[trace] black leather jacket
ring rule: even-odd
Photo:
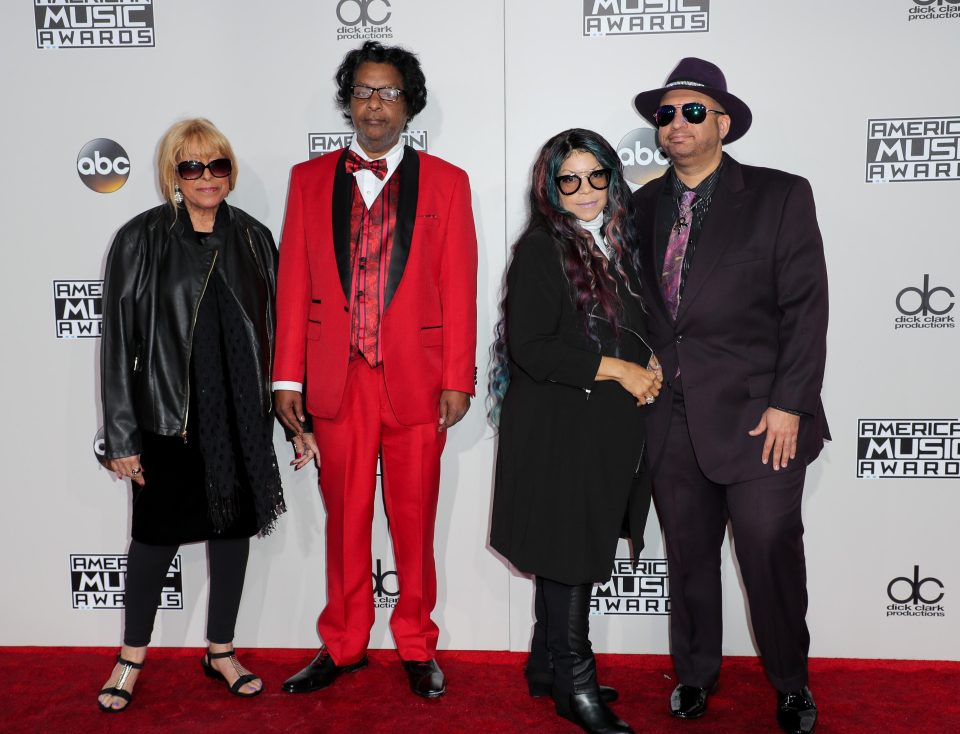
[[[218,211],[214,231],[201,247],[184,208],[174,218],[174,209],[167,203],[138,215],[119,230],[110,250],[105,271],[101,352],[101,374],[104,421],[105,458],[112,459],[141,453],[140,430],[166,435],[185,435],[188,417],[190,361],[194,327],[201,298],[216,265],[245,315],[244,326],[257,360],[256,368],[261,387],[260,404],[264,415],[272,409],[270,382],[275,326],[274,312],[277,252],[270,230],[246,213],[223,202]]]

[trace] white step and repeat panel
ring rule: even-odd
[[[333,102],[333,74],[343,54],[367,38],[404,45],[420,54],[430,92],[427,109],[411,123],[407,142],[466,168],[471,178],[480,245],[478,362],[482,381],[507,251],[524,223],[528,170],[541,143],[570,126],[594,128],[616,145],[635,186],[662,170],[652,131],[630,106],[634,93],[658,86],[682,56],[715,60],[754,113],[754,128],[729,151],[742,162],[787,169],[812,180],[831,277],[832,310],[824,401],[834,440],[809,472],[804,506],[813,656],[960,659],[960,579],[956,519],[960,511],[960,394],[957,383],[960,257],[953,210],[960,191],[960,91],[949,61],[956,57],[960,0],[880,0],[870,3],[781,3],[740,0],[288,0],[280,4],[218,0],[12,0],[4,4],[0,36],[2,119],[6,173],[0,180],[7,262],[0,275],[5,342],[2,495],[7,522],[0,541],[8,578],[0,620],[0,645],[114,645],[120,637],[124,557],[129,531],[129,487],[113,479],[95,460],[100,425],[98,360],[102,266],[112,235],[125,220],[160,201],[153,163],[158,138],[172,122],[186,116],[209,116],[231,140],[239,159],[239,184],[229,200],[280,232],[290,165],[347,143],[350,133]],[[444,457],[437,533],[442,648],[523,650],[529,641],[532,584],[486,548],[495,442],[479,402],[451,434]],[[289,510],[273,536],[253,542],[237,645],[314,647],[314,620],[324,602],[323,510],[312,469],[283,473]],[[641,567],[618,563],[610,584],[596,588],[592,635],[597,650],[666,653],[670,588],[655,514],[651,515]],[[165,592],[153,642],[170,646],[203,644],[207,580],[204,547],[183,546]],[[378,614],[371,645],[392,647],[387,621],[398,587],[384,516],[378,509],[371,574]],[[733,548],[724,546],[726,652],[754,653]],[[291,456],[277,432],[280,459]]]

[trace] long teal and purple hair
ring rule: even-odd
[[[577,309],[585,314],[596,311],[612,324],[615,334],[619,331],[622,305],[615,281],[608,268],[613,267],[628,286],[631,281],[625,274],[624,265],[635,272],[639,271],[636,248],[629,245],[634,242],[635,228],[631,205],[631,192],[624,178],[621,160],[611,145],[601,136],[593,131],[576,128],[557,134],[544,144],[533,166],[529,196],[529,220],[517,242],[521,241],[531,230],[542,229],[550,233],[560,252],[564,271]],[[595,250],[593,236],[579,225],[575,215],[563,208],[555,180],[565,160],[574,150],[594,154],[600,166],[612,170],[604,219],[604,235],[612,253],[609,261]],[[500,411],[510,380],[507,323],[507,291],[504,283],[500,305],[500,318],[495,327],[488,383],[488,418],[494,427],[499,426]],[[599,344],[591,319],[584,318],[587,337]],[[630,291],[630,295],[640,300],[640,295]]]

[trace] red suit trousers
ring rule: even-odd
[[[394,413],[386,391],[382,365],[372,369],[362,358],[354,358],[350,363],[343,401],[335,419],[313,419],[321,460],[319,483],[327,514],[326,533],[327,603],[318,620],[318,632],[336,664],[349,665],[364,656],[375,617],[371,544],[378,453],[381,457],[382,487],[398,576],[399,596],[389,624],[402,660],[426,661],[435,657],[439,629],[430,616],[435,606],[437,592],[434,553],[434,529],[439,488],[440,458],[447,434],[437,432],[437,424],[400,425]]]

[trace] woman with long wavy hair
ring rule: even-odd
[[[521,571],[536,576],[535,625],[525,672],[531,696],[553,695],[558,713],[589,732],[633,732],[607,705],[618,696],[613,689],[599,686],[587,631],[592,584],[609,579],[620,536],[631,537],[635,557],[642,548],[642,536],[650,502],[650,488],[644,465],[644,406],[656,400],[663,378],[646,342],[645,321],[636,262],[629,249],[634,237],[629,191],[617,153],[598,133],[574,128],[552,137],[542,148],[532,170],[529,222],[515,244],[506,279],[501,319],[497,325],[490,382],[490,418],[500,431],[490,544]]]

